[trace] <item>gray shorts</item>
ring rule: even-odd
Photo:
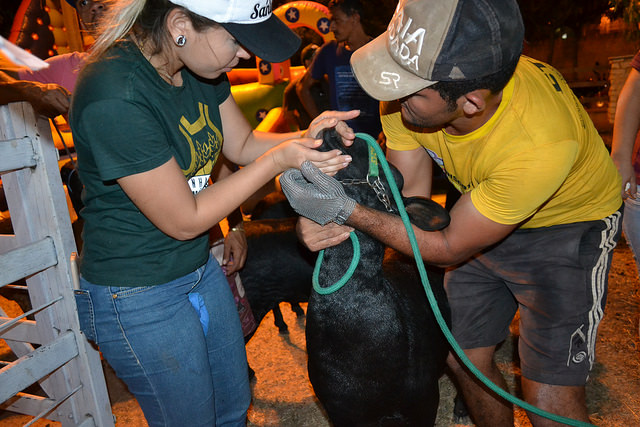
[[[462,349],[495,346],[508,337],[510,324],[517,310],[520,309],[520,324],[519,353],[522,375],[528,379],[547,384],[571,386],[585,385],[594,362],[597,329],[605,308],[608,276],[613,250],[620,237],[622,214],[621,210],[601,220],[539,228],[518,230],[501,242],[467,263],[447,271],[445,275],[445,285],[452,313],[452,331]]]

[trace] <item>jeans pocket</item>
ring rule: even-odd
[[[76,303],[79,320],[80,328],[88,340],[97,343],[97,337],[95,325],[95,319],[93,303],[89,291],[80,289],[82,290],[74,290],[74,295]]]
[[[109,291],[111,292],[112,298],[117,299],[121,299],[135,296],[141,293],[153,290],[160,289],[156,286],[143,286],[121,287],[109,287]]]

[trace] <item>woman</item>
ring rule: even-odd
[[[250,396],[243,337],[233,298],[219,265],[209,256],[207,231],[274,176],[309,159],[328,174],[345,167],[351,159],[337,151],[324,153],[313,150],[322,142],[296,134],[254,133],[231,96],[225,73],[249,55],[247,48],[266,61],[279,62],[294,54],[300,40],[271,13],[271,0],[250,3],[227,0],[121,0],[114,2],[101,24],[104,31],[95,42],[90,62],[81,72],[72,103],[71,125],[78,154],[79,173],[84,185],[84,219],[81,288],[76,294],[82,330],[97,345],[118,376],[125,381],[140,404],[150,426],[178,425],[182,426],[245,425]],[[314,121],[307,134],[315,136],[325,127],[336,125],[348,144],[356,135],[341,121],[359,114],[355,112],[325,114]],[[244,168],[206,188],[209,174],[220,152]]]

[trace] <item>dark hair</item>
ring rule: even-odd
[[[477,89],[488,89],[493,95],[503,90],[513,75],[519,61],[519,57],[517,57],[506,65],[498,72],[482,77],[470,80],[450,81],[440,81],[428,88],[438,92],[442,99],[446,101],[451,111],[457,109],[457,100],[462,96]]]
[[[329,10],[332,10],[337,7],[341,9],[347,16],[350,16],[357,12],[361,16],[363,16],[363,6],[360,0],[330,0],[328,6]]]

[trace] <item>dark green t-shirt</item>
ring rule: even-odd
[[[206,186],[208,177],[221,149],[223,139],[219,105],[230,96],[230,87],[226,75],[214,81],[205,81],[186,71],[182,70],[183,86],[175,87],[166,83],[132,43],[124,41],[112,48],[99,60],[82,69],[74,94],[70,117],[70,122],[77,152],[80,177],[85,187],[83,198],[85,207],[81,212],[84,222],[81,273],[86,280],[99,285],[122,286],[144,286],[164,283],[189,273],[206,262],[208,255],[208,238],[206,234],[188,241],[180,241],[169,237],[152,224],[136,207],[116,182],[118,178],[151,170],[175,157],[194,193]]]

